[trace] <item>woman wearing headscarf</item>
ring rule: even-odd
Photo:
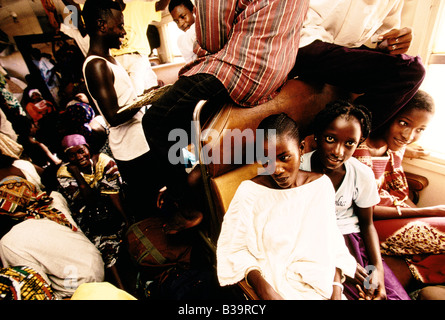
[[[62,147],[68,162],[62,165],[57,172],[57,176],[59,183],[59,190],[66,198],[75,220],[81,229],[96,246],[101,253],[106,267],[110,269],[114,275],[117,275],[115,267],[124,230],[128,222],[121,199],[121,177],[115,161],[107,155],[102,153],[91,153],[85,137],[79,134],[66,135],[62,140]]]

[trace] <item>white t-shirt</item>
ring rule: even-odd
[[[309,9],[301,31],[300,43],[300,47],[304,47],[316,40],[321,40],[325,42],[332,43],[347,47],[358,47],[364,44],[376,35],[384,34],[394,28],[400,28],[401,20],[401,14],[404,2],[404,0],[311,0]]]
[[[180,35],[177,40],[177,44],[180,51],[182,55],[187,63],[192,61],[196,59],[197,55],[193,52],[194,45],[196,41],[196,35],[195,24],[192,24],[189,29]]]
[[[355,203],[358,207],[363,208],[371,207],[377,205],[380,201],[380,199],[376,185],[373,171],[367,166],[362,163],[355,158],[351,158],[345,162],[346,174],[340,186],[336,192],[335,197],[337,224],[343,234],[360,233],[359,219],[354,212],[353,204]],[[307,171],[311,171],[311,158],[314,151],[302,155],[303,160],[300,169]]]

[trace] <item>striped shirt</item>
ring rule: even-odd
[[[264,103],[271,99],[277,94],[277,90],[283,85],[289,72],[294,65],[299,45],[300,29],[308,9],[309,0],[196,0],[196,18],[195,22],[197,41],[194,50],[198,57],[195,61],[187,65],[180,71],[180,75],[190,76],[199,73],[205,73],[213,75],[223,83],[234,102],[242,106],[253,106]]]

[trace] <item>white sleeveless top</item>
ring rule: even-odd
[[[141,110],[133,116],[133,118],[117,126],[111,126],[107,123],[109,127],[109,145],[115,159],[123,161],[128,161],[137,158],[150,150],[142,127],[142,118],[145,112],[145,108],[141,108]],[[122,108],[136,99],[137,95],[130,78],[127,72],[119,63],[115,64],[111,63],[104,58],[96,55],[92,55],[87,57],[83,65],[83,72],[88,92],[92,96],[88,88],[88,82],[85,76],[85,69],[87,64],[94,59],[104,59],[113,71],[115,78],[114,86],[118,100],[119,108]],[[104,116],[96,100],[92,97],[96,106],[102,116]]]

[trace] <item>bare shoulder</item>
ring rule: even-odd
[[[300,183],[298,184],[301,185],[306,184],[314,181],[322,177],[324,175],[321,173],[312,172],[300,170],[298,179]]]

